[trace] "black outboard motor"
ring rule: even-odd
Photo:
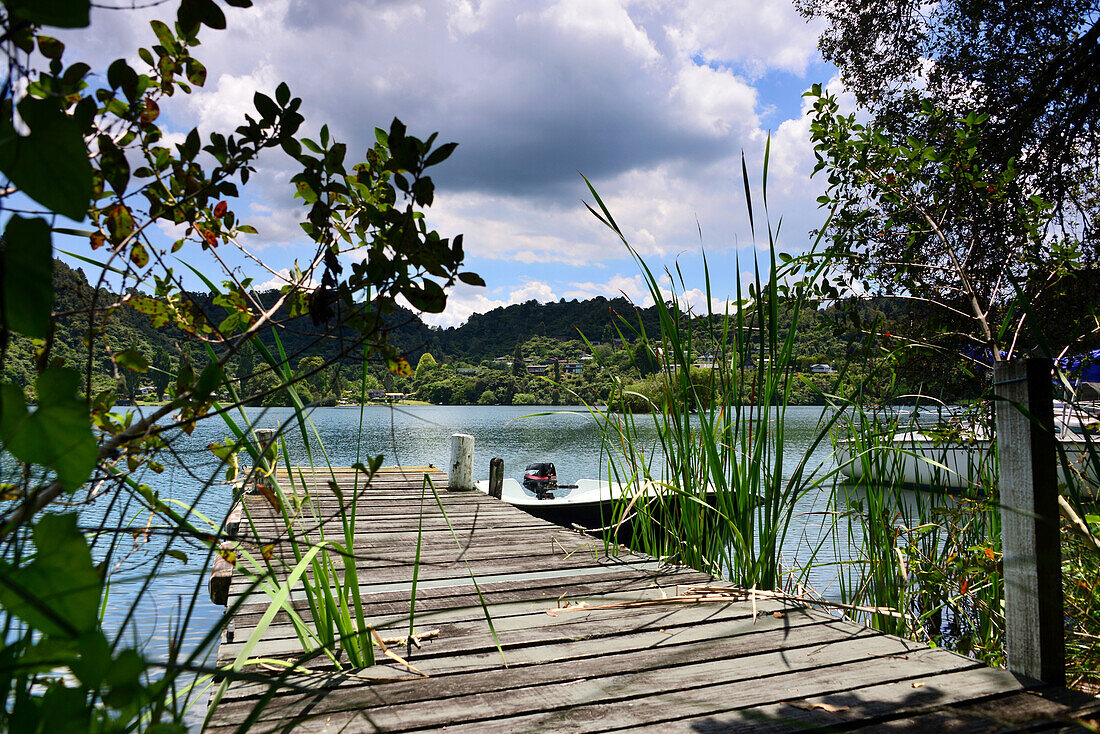
[[[554,464],[547,462],[529,464],[525,470],[523,486],[536,494],[539,499],[553,499],[548,493],[557,488],[557,478]]]

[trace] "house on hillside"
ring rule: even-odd
[[[577,362],[563,362],[561,365],[561,371],[565,374],[579,374],[583,373],[583,363]]]
[[[542,364],[531,364],[526,366],[527,372],[532,375],[544,376],[548,374],[549,369],[548,365]]]
[[[829,374],[834,372],[833,368],[828,364],[819,363],[811,365],[810,370],[811,374]]]

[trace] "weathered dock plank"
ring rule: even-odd
[[[822,612],[771,599],[756,599],[696,571],[662,565],[653,559],[612,546],[610,558],[603,541],[545,523],[479,493],[446,492],[446,475],[431,468],[383,472],[366,488],[354,470],[295,472],[295,489],[306,502],[293,516],[294,532],[344,542],[334,481],[345,499],[356,496],[357,518],[352,542],[363,612],[383,637],[400,638],[412,627],[426,637],[419,647],[393,647],[426,677],[387,659],[372,668],[338,670],[325,656],[305,656],[287,610],[278,611],[251,656],[298,662],[303,668],[283,676],[277,688],[255,679],[231,682],[212,715],[212,731],[231,731],[247,720],[251,731],[369,732],[378,731],[608,731],[649,728],[665,731],[800,731],[808,728],[961,731],[1074,726],[1074,716],[1092,714],[1096,703],[951,653],[873,631]],[[286,570],[296,560],[282,515],[262,495],[250,495],[240,532],[243,543],[255,549],[272,542],[271,563]],[[222,665],[234,661],[270,606],[240,563],[231,582],[230,603],[242,601],[217,656]],[[688,602],[680,592],[698,584],[729,589],[728,596]],[[313,620],[301,591],[288,604],[307,625]],[[421,550],[414,611],[412,586],[417,545]]]

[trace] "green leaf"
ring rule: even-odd
[[[183,144],[176,144],[182,158],[186,160],[192,160],[198,153],[201,140],[197,128],[193,128],[187,135]]]
[[[290,99],[291,95],[288,85],[284,82],[281,82],[276,89],[275,96],[276,100],[280,106],[286,106]]]
[[[29,673],[34,672],[46,673],[59,667],[70,665],[78,659],[78,653],[77,646],[70,640],[66,640],[44,637],[36,643],[25,650],[19,659],[20,669]]]
[[[85,691],[78,687],[55,686],[49,689],[42,698],[41,707],[42,718],[40,731],[55,734],[74,734],[91,730],[91,709],[88,704]]]
[[[129,208],[124,205],[120,204],[113,207],[109,212],[107,218],[107,227],[113,244],[119,244],[132,234],[135,226],[133,218]]]
[[[403,288],[401,292],[415,309],[429,313],[438,313],[443,311],[446,303],[446,294],[438,284],[430,280],[425,280],[419,288],[414,284]]]
[[[80,376],[75,370],[51,369],[39,374],[37,382],[39,405],[33,413],[27,410],[22,389],[14,384],[0,384],[0,441],[4,442],[6,450],[24,463],[41,465],[53,469],[64,487],[72,491],[85,482],[97,463],[98,453],[86,404],[78,395]]]
[[[104,702],[113,707],[121,708],[131,703],[140,693],[142,689],[140,682],[145,670],[145,662],[138,652],[131,649],[127,649],[120,652],[109,668],[105,677],[107,683],[110,687],[110,692],[104,696]]]
[[[264,119],[273,119],[278,116],[279,111],[278,107],[272,99],[266,95],[259,92],[254,93],[254,103],[258,111]]]
[[[5,564],[0,565],[0,605],[35,629],[52,637],[75,639],[97,628],[103,580],[94,566],[86,539],[77,527],[76,514],[42,514],[32,530],[37,553],[32,561],[18,568]]]
[[[48,223],[43,218],[26,219],[14,214],[7,224],[0,250],[0,267],[2,290],[3,326],[33,338],[46,338],[49,332],[54,295],[52,282],[53,268],[51,238]]]
[[[185,65],[185,74],[188,80],[193,84],[200,87],[204,85],[207,77],[207,71],[204,65],[200,62],[194,59],[188,59]]]
[[[194,392],[196,399],[202,400],[209,396],[223,381],[224,375],[220,365],[216,362],[210,362],[203,370],[196,382],[194,388]]]
[[[99,135],[98,144],[100,156],[100,167],[104,178],[111,186],[117,195],[121,197],[125,192],[130,176],[130,167],[125,155],[107,135]]]
[[[98,690],[111,663],[111,651],[108,643],[100,629],[96,629],[86,633],[79,638],[79,659],[70,665],[74,675],[90,690]]]
[[[174,34],[167,24],[159,20],[153,20],[150,24],[160,43],[165,49],[170,51],[174,48],[176,43]]]
[[[476,286],[485,287],[486,285],[485,281],[478,275],[472,272],[464,272],[458,274],[458,277],[462,282],[472,286]]]
[[[181,27],[191,33],[197,30],[199,22],[213,29],[222,30],[226,28],[226,18],[221,10],[213,0],[182,0],[177,12],[177,19]]]
[[[68,28],[86,27],[89,23],[90,0],[8,0],[4,3],[14,16],[38,25]]]
[[[149,368],[149,361],[140,351],[130,348],[115,354],[113,358],[116,364],[126,369],[141,373],[147,372]]]
[[[453,152],[458,144],[454,142],[442,145],[436,149],[429,155],[425,161],[425,167],[429,167],[444,162]]]
[[[60,59],[63,54],[65,46],[62,42],[57,39],[43,35],[39,35],[37,40],[40,53],[45,57],[51,59]]]
[[[29,136],[19,136],[12,124],[10,102],[0,106],[0,169],[22,193],[51,210],[77,221],[84,219],[92,194],[92,168],[80,128],[76,121],[65,114],[53,99],[39,99],[27,96],[18,105],[19,115],[30,129]]]

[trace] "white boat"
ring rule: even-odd
[[[559,485],[548,491],[538,492],[526,487],[516,479],[504,478],[502,485],[501,500],[540,518],[568,527],[577,526],[591,530],[601,529],[616,524],[620,518],[615,512],[616,504],[622,509],[623,486],[616,482],[580,478],[574,485]],[[489,494],[489,480],[476,481],[477,490]],[[654,491],[647,486],[648,493]]]
[[[901,483],[908,486],[959,489],[990,483],[986,481],[995,478],[997,469],[991,441],[980,432],[972,431],[966,439],[944,439],[916,431],[898,433],[859,449],[852,439],[839,440],[836,444],[836,457],[841,473],[855,482],[866,478],[881,484]],[[1079,487],[1099,485],[1096,463],[1092,457],[1100,454],[1100,437],[1086,436],[1088,422],[1078,431],[1074,421],[1060,419],[1056,412],[1056,423],[1059,452],[1058,467],[1059,483],[1068,484],[1067,476],[1072,476]]]
[[[640,489],[636,484],[623,484],[606,480],[580,479],[573,485],[557,484],[556,471],[552,463],[544,462],[528,465],[523,483],[510,477],[503,479],[500,499],[537,517],[568,527],[579,527],[587,530],[598,531],[619,526],[629,532],[631,522],[636,514],[631,503],[648,502],[663,495],[669,496],[673,492],[664,489],[657,483],[643,482]],[[489,480],[476,481],[477,490],[489,494]],[[650,504],[649,512],[658,510]]]

